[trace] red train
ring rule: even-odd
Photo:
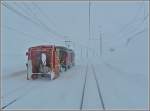
[[[46,45],[39,45],[41,46],[30,47],[26,53],[27,57],[28,55],[28,60],[26,64],[27,68],[27,80],[32,79],[37,79],[39,77],[49,77],[50,79],[54,79],[58,77],[61,71],[64,69],[65,71],[75,65],[75,54],[73,50],[67,48],[62,46]]]
[[[76,64],[74,62],[74,57],[75,55],[73,51],[74,50],[69,49],[65,47],[60,46],[56,46],[56,49],[58,52],[60,62],[61,68],[64,68],[65,70],[65,71]]]

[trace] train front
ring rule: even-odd
[[[58,60],[59,62],[57,55],[56,50],[54,46],[35,46],[37,47],[33,47],[29,48],[27,53],[25,54],[28,56],[28,60],[26,65],[27,67],[27,79],[33,78],[31,79],[36,79],[40,77],[48,77],[50,79],[55,79],[59,74],[59,64]]]

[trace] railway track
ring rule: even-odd
[[[93,85],[96,85],[96,90],[100,101],[98,101],[99,107],[101,109],[105,110],[105,106],[104,101],[102,96],[100,87],[97,77],[95,69],[93,64],[87,64],[83,73],[84,74],[83,83],[81,98],[80,104],[79,108],[80,106],[80,110],[81,110],[85,109],[83,108],[84,106],[85,97],[86,93],[85,95],[86,90],[85,92],[87,85],[87,83],[88,79],[87,79],[89,76],[89,71],[90,71],[93,77],[93,81],[94,79],[93,83],[95,81],[96,84]],[[37,88],[37,87],[38,86],[34,85],[30,88],[28,89],[30,90],[23,92],[25,93],[20,93],[22,94],[18,95],[14,98],[10,100],[7,104],[2,107],[2,109],[5,109],[12,104],[19,100],[26,95],[28,91],[33,91],[30,89]]]
[[[88,71],[88,66],[87,64],[86,69],[85,76],[83,86],[82,94],[80,106],[80,110],[82,110],[83,106],[84,99],[85,91],[86,84]]]
[[[30,81],[28,81],[28,83],[22,85],[16,88],[8,93],[7,94],[5,97],[2,98],[5,99],[6,102],[6,98],[7,100],[6,104],[4,101],[3,103],[5,104],[2,104],[1,109],[5,109],[4,110],[8,108],[13,104],[14,104],[19,101],[21,101],[21,99],[25,97],[27,95],[29,94],[27,93],[34,91],[36,89],[40,88],[41,85],[43,87],[45,84],[45,82],[42,82],[40,79],[41,83],[40,81],[40,85],[39,87],[39,82],[34,81],[33,83],[32,80]],[[71,72],[70,74],[72,75]]]
[[[99,98],[101,102],[101,107],[102,105],[103,110],[105,110],[104,100],[103,99],[100,87],[96,74],[95,69],[92,63],[91,66],[93,72],[94,78],[96,82],[96,85],[98,90]]]
[[[17,101],[17,98],[13,100],[6,105],[5,105],[1,108],[4,109],[8,106],[12,104]]]
[[[103,109],[101,110],[105,110],[105,106],[104,101],[102,95],[102,94],[99,83],[97,77],[95,69],[93,64],[89,65],[86,66],[85,76],[84,80],[82,93],[80,106],[80,110],[84,109],[83,108],[84,99],[86,86],[88,73],[88,70],[91,68],[93,76],[94,76],[94,79],[96,83],[96,87],[97,89],[100,102],[99,107]]]
[[[10,99],[7,94],[7,97],[3,97],[6,99],[9,99],[9,101],[0,108],[5,109],[6,108],[17,101],[22,98],[34,89],[39,87],[37,86],[39,85],[34,85],[32,86],[28,86],[28,89],[23,91],[24,92],[20,92],[16,95],[14,97],[13,95]],[[22,87],[21,89],[23,89]],[[9,94],[9,96],[10,96],[10,95]]]
[[[8,100],[8,102],[3,104],[3,107],[2,105],[1,109],[5,109],[6,108],[12,104],[19,100],[30,92],[34,89],[38,88],[40,86],[36,83],[32,84],[34,83],[30,81],[30,83],[28,80],[28,83],[26,83],[16,88],[11,91],[8,92],[5,96],[4,98],[2,95],[1,100],[2,102],[2,99]]]

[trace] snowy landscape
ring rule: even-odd
[[[26,109],[51,109],[49,110],[58,109],[74,109],[78,110],[91,109],[107,110],[120,109],[136,110],[135,109],[149,110],[149,63],[148,65],[149,49],[149,1],[90,1],[6,1],[1,2],[1,61],[1,109],[17,109],[21,110]],[[55,80],[51,80],[44,78],[40,78],[36,80],[26,80],[27,72],[26,66],[27,58],[26,53],[29,47],[48,44],[66,46],[64,40],[71,40],[70,47],[75,53],[75,66],[69,70],[61,72],[59,77]]]

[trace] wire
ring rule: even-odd
[[[39,24],[45,28],[45,29],[51,33],[53,33],[53,34],[58,36],[60,38],[61,37],[65,37],[63,36],[52,29],[40,19],[38,15],[32,11],[34,10],[30,9],[32,8],[28,6],[30,5],[26,5],[24,4],[27,8],[33,15],[36,20],[37,20]]]
[[[38,12],[42,12],[40,14],[44,16],[47,20],[47,21],[52,23],[54,27],[55,26],[56,28],[56,24],[53,22],[52,21],[48,15],[47,17],[47,15],[36,3],[32,2],[31,2],[35,8],[36,8],[40,11]]]
[[[34,13],[32,13],[32,10],[30,9],[30,7],[28,7],[28,5],[26,5],[23,1],[22,4],[24,6],[24,8],[23,7],[20,7],[20,9],[24,9],[22,10],[23,11],[23,13],[26,12],[26,15],[31,18],[30,19],[34,20],[40,27],[43,28],[43,25],[41,24],[41,22],[38,21],[37,19],[35,19],[36,18],[37,18],[36,15]],[[17,4],[16,2],[14,2],[16,6]],[[47,30],[43,30],[47,32]],[[26,10],[27,9],[27,10]],[[25,14],[24,14],[25,15]],[[34,19],[33,19],[34,18]]]
[[[125,34],[121,35],[120,34],[123,33],[123,31],[125,31],[126,29],[129,30],[129,29],[133,29],[133,28],[131,28],[131,25],[133,25],[135,23],[137,17],[138,17],[139,14],[139,12],[142,8],[144,4],[144,0],[143,3],[140,4],[139,8],[137,9],[137,11],[135,15],[131,21],[128,22],[127,24],[122,27],[119,32],[117,32],[117,34],[115,34],[113,36],[117,37],[115,39],[119,39],[120,40],[120,37],[122,37],[122,36],[124,37],[125,36]],[[142,22],[139,25],[142,24],[145,21],[145,19],[142,20]],[[137,30],[139,27],[136,27]],[[126,36],[128,33],[126,33]],[[110,42],[107,42],[107,43],[110,43]],[[134,29],[134,30],[136,30]],[[142,4],[143,4],[143,5]],[[144,21],[143,21],[144,20]],[[130,26],[130,27],[129,26]],[[129,27],[129,28],[128,27]],[[133,32],[133,31],[132,31]]]
[[[150,15],[146,15],[143,19],[144,20],[140,20],[142,21],[138,24],[139,25],[134,28],[133,27],[131,31],[130,29],[131,32],[129,34],[129,32],[125,34],[121,35],[125,37],[123,39],[123,37],[119,39],[119,38],[115,40],[122,40],[126,38],[135,32],[140,28],[141,28],[141,26],[146,20],[149,16]],[[105,42],[108,44],[111,42],[109,41],[110,42]]]
[[[138,35],[139,35],[146,31],[147,28],[143,29],[142,31],[140,31],[129,37],[128,38],[126,44],[127,45],[132,41],[130,40],[134,40],[133,39],[138,37]]]
[[[1,4],[12,11],[18,15],[31,22],[36,25],[40,25],[38,24],[34,21],[28,17],[18,11],[11,6],[6,3],[4,3],[2,2]]]
[[[29,17],[21,13],[11,6],[6,3],[2,3],[2,5],[9,9],[18,15],[29,21],[35,25],[42,27],[41,26],[41,25],[33,20]],[[43,23],[42,25],[43,25],[42,29],[44,29],[50,31],[47,27],[47,25],[46,27]],[[52,32],[54,35],[54,31],[53,33],[51,30],[51,34]],[[41,23],[41,22],[40,21],[40,23]],[[56,32],[55,34],[56,35]]]
[[[118,34],[124,32],[122,31],[126,31],[124,30],[129,28],[128,27],[132,24],[135,23],[137,16],[138,18],[139,13],[140,9],[141,11],[142,5],[140,5],[139,8],[138,8],[136,13],[132,20],[127,23],[127,24],[122,27],[118,33]],[[143,3],[144,3],[144,2],[143,1]]]
[[[18,8],[23,10],[21,11],[27,13],[25,14],[29,16],[28,17],[32,16],[34,15],[30,14],[31,13],[27,11],[24,6],[24,2],[22,2],[22,7],[20,7]],[[18,5],[15,1],[14,3],[13,1],[14,5],[18,6]]]
[[[39,19],[37,20],[38,17],[37,16],[32,10],[30,7],[25,4],[23,5],[29,10],[30,14],[28,13],[29,16],[34,16],[34,19],[35,17],[37,21],[38,21],[42,24],[41,25],[45,25],[43,24],[42,23],[40,19],[39,21]],[[89,49],[89,47],[87,46],[82,45],[77,42],[75,43],[81,46],[85,47]],[[31,13],[32,13],[32,14],[31,15]]]
[[[23,35],[29,38],[35,40],[37,40],[45,42],[48,40],[45,40],[42,38],[37,39],[38,35],[37,37],[34,37],[34,36],[27,33],[23,31],[21,31],[12,27],[6,25],[5,27],[10,30],[14,31],[21,34],[22,35]],[[32,40],[31,42],[33,42]],[[27,38],[26,37],[26,39],[27,39]]]
[[[147,19],[149,15],[148,14],[142,19],[144,20],[141,20],[137,26],[135,28],[131,28],[131,30],[130,30],[125,34],[121,35],[123,36],[127,35],[131,32],[132,33],[141,27],[141,23],[142,25]],[[140,27],[139,28],[139,26],[140,26]]]

